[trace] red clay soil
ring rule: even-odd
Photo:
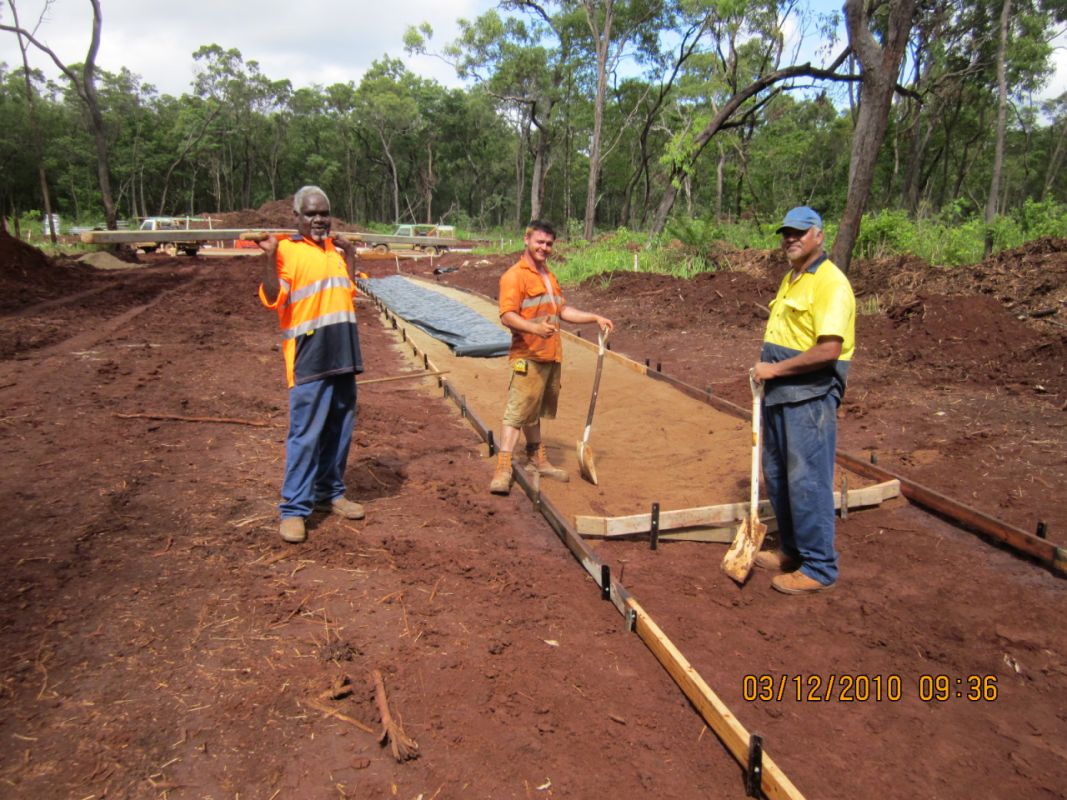
[[[8,513],[6,546],[0,556],[2,616],[0,795],[37,798],[380,797],[419,798],[742,797],[740,770],[524,497],[490,497],[485,448],[440,394],[403,382],[364,387],[349,466],[350,495],[368,506],[365,522],[316,515],[306,545],[286,546],[276,536],[275,508],[283,455],[287,403],[273,319],[256,301],[257,259],[145,258],[146,269],[109,273],[55,264],[0,236],[0,278],[5,295],[25,298],[0,310],[3,341],[20,343],[0,350],[0,425],[6,454],[0,496]],[[1067,779],[1065,581],[899,501],[841,522],[842,579],[833,592],[807,599],[776,595],[761,572],[740,590],[718,572],[721,546],[601,544],[625,583],[748,728],[764,734],[768,751],[807,797],[1063,797]],[[899,289],[859,319],[859,349],[842,418],[841,449],[878,454],[879,462],[1028,530],[1043,518],[1054,541],[1067,542],[1067,344],[1058,314],[1018,319],[1062,300],[1066,254],[1062,240],[982,266],[974,274],[1005,278],[947,295],[920,282]],[[627,272],[566,290],[572,304],[607,312],[619,325],[613,348],[741,404],[776,278],[773,254],[762,255],[763,270],[718,272],[687,281]],[[419,746],[419,759],[400,763],[352,721],[380,726],[369,673],[382,670],[392,712]],[[370,307],[361,302],[360,328],[370,379],[412,369]],[[514,257],[490,261],[457,252],[433,263],[460,268],[438,278],[494,297],[500,272]],[[846,702],[824,683],[830,675],[869,676],[901,688],[901,701]],[[745,674],[803,681],[804,699],[748,700]],[[263,425],[119,417],[119,413],[236,419]],[[994,677],[998,696],[968,701],[971,674],[988,690]],[[855,283],[863,301],[894,272],[868,283],[859,264]],[[947,675],[944,700],[919,697],[940,687],[922,676]],[[431,274],[425,260],[402,268]]]

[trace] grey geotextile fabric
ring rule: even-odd
[[[512,338],[509,332],[461,303],[432,290],[422,287],[402,276],[396,275],[382,278],[365,279],[358,282],[371,294],[383,301],[394,313],[435,338],[448,344],[456,356],[494,357],[507,355]]]

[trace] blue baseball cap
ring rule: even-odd
[[[781,225],[775,232],[779,234],[785,229],[789,229],[806,231],[813,227],[820,229],[824,228],[822,220],[818,213],[809,207],[805,206],[800,206],[792,209],[787,213]]]

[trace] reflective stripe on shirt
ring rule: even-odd
[[[356,323],[356,316],[354,312],[342,311],[324,315],[297,325],[282,332],[282,339],[291,339],[314,330],[330,325],[345,322]]]

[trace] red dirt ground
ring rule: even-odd
[[[0,795],[41,798],[377,797],[421,798],[742,797],[744,788],[736,764],[522,496],[490,497],[484,448],[447,403],[406,382],[363,388],[349,471],[351,495],[368,504],[365,522],[315,517],[308,544],[286,547],[276,536],[275,507],[285,433],[286,399],[273,321],[254,298],[259,260],[145,257],[146,268],[115,273],[56,263],[0,233],[0,327],[0,422],[6,465],[0,487],[9,522],[0,575],[3,594]],[[624,567],[623,580],[749,729],[766,734],[768,752],[808,797],[1063,797],[1067,779],[1065,581],[899,501],[841,522],[842,580],[833,593],[798,600],[771,593],[762,574],[740,591],[718,573],[713,545],[613,543],[602,548]],[[859,264],[854,282],[869,313],[859,319],[857,358],[842,418],[841,449],[878,452],[879,462],[1028,530],[1041,518],[1061,544],[1067,527],[1067,342],[1062,325],[1067,243],[1059,239],[1001,256],[960,278],[912,263]],[[613,348],[741,404],[779,266],[773,254],[748,254],[736,268],[687,281],[627,272],[566,291],[572,304],[609,313],[620,327]],[[744,674],[901,676],[902,702],[745,701]],[[382,670],[393,710],[420,748],[420,758],[400,765],[368,735],[321,706],[376,727],[379,721],[367,675]],[[410,369],[366,303],[359,322],[370,379]],[[921,675],[978,676],[996,676],[997,700],[919,699]],[[456,252],[432,264],[460,267],[439,279],[493,296],[500,272],[514,257],[490,261]],[[120,418],[125,412],[233,418],[267,426]],[[342,677],[350,678],[350,696],[320,699]],[[403,263],[404,271],[432,274],[428,261]]]

